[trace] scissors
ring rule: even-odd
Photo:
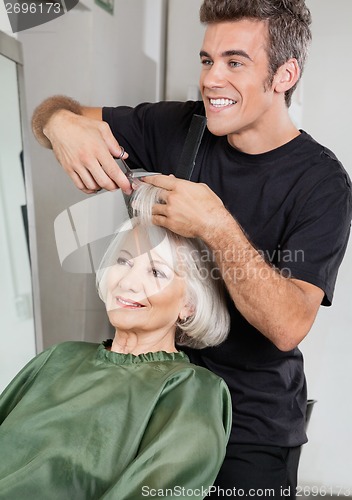
[[[124,173],[129,181],[132,188],[133,188],[133,185],[138,187],[138,185],[143,181],[139,180],[144,177],[157,175],[161,175],[160,174],[159,172],[149,172],[145,170],[140,170],[136,171],[131,169],[127,164],[125,160],[122,158],[125,152],[124,148],[120,145],[121,151],[119,158],[115,158],[116,163],[121,162],[125,171],[124,172]]]

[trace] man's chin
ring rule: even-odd
[[[226,136],[231,133],[231,131],[229,127],[225,127],[224,125],[214,124],[210,121],[207,122],[207,127],[210,133],[214,135],[215,136],[221,137],[222,136]]]

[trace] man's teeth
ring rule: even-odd
[[[221,98],[223,99],[210,99],[210,102],[213,106],[218,107],[223,107],[235,104],[237,102],[229,99],[225,99]]]

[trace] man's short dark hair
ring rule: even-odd
[[[200,22],[207,24],[230,21],[236,21],[244,19],[267,21],[269,37],[267,47],[269,66],[268,84],[271,84],[279,67],[291,58],[296,58],[302,74],[305,63],[311,38],[311,14],[304,0],[204,0],[200,10]],[[285,93],[286,104],[290,107],[292,95],[297,84]]]

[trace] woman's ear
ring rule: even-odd
[[[195,308],[194,305],[189,302],[187,302],[182,308],[179,313],[178,318],[181,323],[191,316],[193,316],[195,312]]]
[[[295,85],[299,79],[301,72],[297,61],[295,58],[291,58],[286,62],[278,68],[273,80],[273,90],[278,93],[284,93]]]

